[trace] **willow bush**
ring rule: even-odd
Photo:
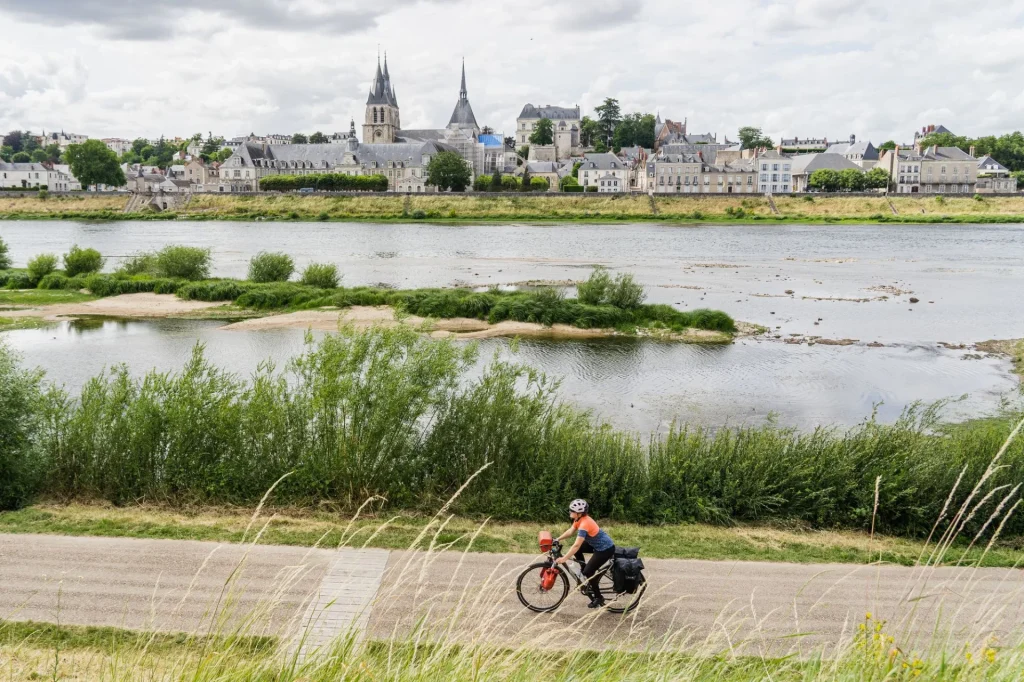
[[[37,494],[64,499],[101,499],[120,504],[144,499],[172,503],[255,504],[280,476],[288,475],[274,491],[272,503],[310,505],[326,502],[351,510],[373,494],[385,497],[391,507],[432,511],[477,471],[487,466],[457,501],[457,511],[502,519],[545,520],[562,517],[567,499],[587,497],[599,516],[644,523],[792,520],[820,528],[870,528],[872,521],[876,479],[880,479],[877,531],[918,536],[930,531],[962,469],[966,483],[953,496],[958,505],[981,476],[1020,415],[1010,413],[953,427],[939,424],[935,409],[912,409],[893,425],[869,421],[848,431],[825,427],[804,433],[772,424],[715,430],[678,426],[665,435],[645,437],[615,429],[558,400],[558,383],[527,367],[493,358],[480,371],[476,346],[424,337],[402,326],[360,333],[348,329],[315,343],[281,369],[265,363],[248,379],[229,374],[208,362],[200,345],[180,372],[134,376],[120,366],[90,380],[75,398],[54,387],[41,396],[35,379],[10,361],[0,366],[4,432],[21,435],[0,444],[4,468],[27,473],[3,477],[1,497],[11,507]],[[1024,442],[1011,446],[983,492],[1024,481]],[[969,523],[968,532],[979,527],[1005,492],[995,495]],[[1024,521],[1018,515],[1009,520],[1003,534],[1024,534]]]

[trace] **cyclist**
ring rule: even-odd
[[[573,522],[572,526],[558,537],[559,542],[574,534],[577,536],[575,542],[565,555],[559,558],[556,563],[562,564],[573,558],[579,563],[584,580],[582,588],[585,594],[591,598],[588,608],[598,608],[604,605],[604,601],[596,585],[591,585],[590,580],[601,566],[614,556],[614,543],[609,535],[601,529],[589,514],[589,505],[584,499],[576,499],[569,504],[569,513]],[[589,560],[585,560],[584,553],[591,554]]]

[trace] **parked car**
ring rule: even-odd
[[[298,192],[304,194],[314,193],[316,189],[309,187],[305,187],[300,189],[299,188]]]

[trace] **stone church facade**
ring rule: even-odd
[[[336,144],[290,144],[286,145],[243,143],[221,167],[221,191],[230,192],[258,191],[259,179],[268,175],[285,174],[309,175],[327,173],[341,173],[353,175],[385,175],[389,181],[389,190],[399,192],[429,192],[435,189],[426,184],[426,166],[434,155],[443,151],[457,152],[471,167],[473,178],[500,165],[507,166],[508,155],[503,147],[494,148],[493,135],[482,135],[468,98],[465,70],[463,63],[459,96],[447,127],[439,129],[402,129],[399,105],[385,55],[383,66],[379,63],[368,94],[362,127],[363,143],[355,138],[355,122],[351,121],[349,139]]]

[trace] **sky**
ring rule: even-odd
[[[739,126],[757,125],[775,139],[793,136],[908,141],[926,124],[941,124],[960,135],[1004,134],[1024,126],[1024,0],[974,4],[950,0],[718,0],[690,4],[674,0],[591,0],[568,3],[527,3],[520,0],[179,0],[163,3],[108,0],[0,0],[0,129],[61,130],[97,137],[187,137],[198,132],[230,137],[247,134],[347,131],[353,116],[359,129],[378,54],[386,52],[404,128],[445,127],[458,97],[461,61],[465,59],[470,101],[479,124],[511,135],[523,104],[579,106],[588,114],[606,97],[618,98],[623,112],[652,112],[673,120],[689,119],[689,132],[709,132],[735,139]]]

